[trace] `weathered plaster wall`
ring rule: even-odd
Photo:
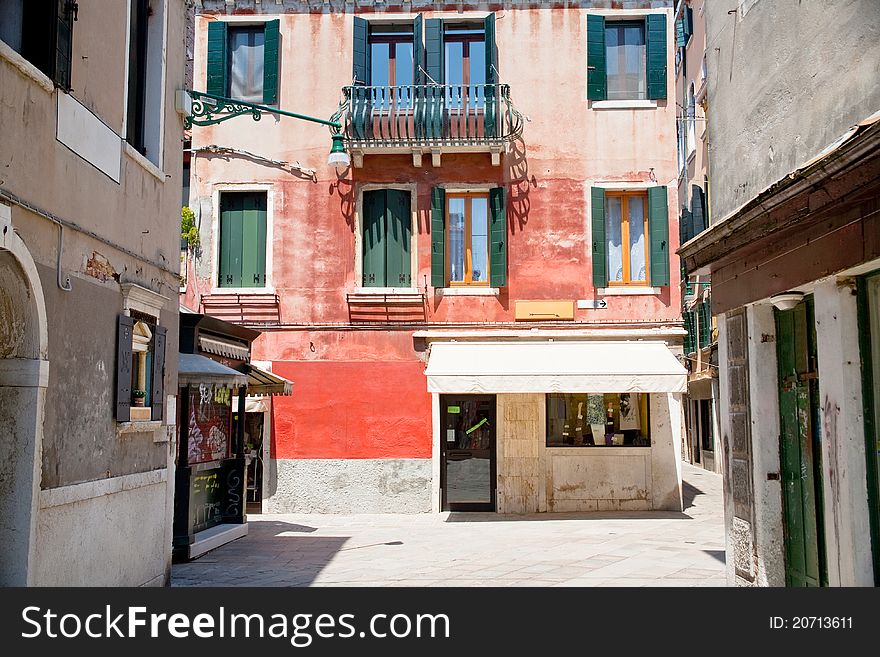
[[[268,477],[268,490],[267,511],[271,513],[419,513],[431,511],[431,482],[432,462],[430,458],[410,459],[389,458],[371,459],[283,459],[272,458]]]
[[[864,415],[857,301],[854,280],[832,278],[817,282],[814,291],[821,413],[824,514],[829,584],[833,586],[873,586],[875,582],[871,552],[867,482]]]
[[[168,573],[168,557],[165,552],[170,552],[170,537],[166,529],[166,481],[158,480],[152,484],[129,489],[120,486],[107,493],[65,504],[48,506],[47,491],[41,493],[41,508],[38,515],[34,585],[41,586],[136,586],[165,584]]]
[[[595,183],[624,181],[650,184],[652,172],[659,184],[669,185],[670,253],[678,243],[675,139],[674,50],[669,48],[668,100],[651,109],[593,110],[586,98],[586,10],[509,9],[499,15],[496,26],[501,80],[510,84],[515,105],[528,117],[523,138],[502,160],[502,166],[492,168],[488,154],[443,154],[440,168],[433,168],[427,155],[418,169],[407,155],[365,155],[363,169],[351,169],[341,181],[326,163],[329,142],[325,130],[307,122],[266,116],[259,122],[240,120],[193,130],[193,148],[216,144],[298,164],[316,171],[315,178],[234,155],[194,154],[192,195],[201,215],[202,255],[196,269],[199,291],[210,292],[217,273],[214,259],[217,207],[213,207],[215,190],[229,183],[271,184],[274,204],[271,280],[282,300],[281,321],[296,323],[348,322],[348,308],[343,294],[361,285],[356,270],[358,195],[363,184],[385,182],[417,186],[414,228],[417,263],[412,285],[428,290],[428,321],[512,321],[515,299],[593,298],[589,232],[589,187]],[[508,285],[498,297],[440,297],[427,288],[430,277],[430,187],[441,183],[508,187]],[[352,20],[347,14],[281,14],[280,107],[324,116],[336,109],[342,87],[350,83]],[[672,266],[670,286],[657,295],[608,297],[607,310],[578,310],[575,318],[582,321],[637,320],[668,322],[679,318],[678,267]],[[220,16],[196,16],[195,87],[204,86],[207,24]],[[459,15],[440,12],[425,12],[424,17]],[[670,19],[668,38],[671,44],[674,30]],[[250,20],[246,13],[231,20]],[[535,47],[552,41],[554,48]],[[327,61],[344,63],[328,68]]]
[[[713,213],[716,220],[723,218],[771,184],[811,159],[853,125],[880,109],[880,87],[876,83],[877,63],[880,59],[880,13],[875,0],[839,0],[827,2],[764,1],[755,3],[743,17],[736,13],[737,0],[714,0],[705,3],[708,27],[708,65],[711,72],[708,91],[712,105],[708,120],[712,143]]]

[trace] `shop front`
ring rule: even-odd
[[[686,371],[663,341],[533,341],[495,342],[432,342],[426,372],[434,410],[434,509],[454,511],[477,510],[511,513],[682,509],[680,455],[682,428],[682,394],[686,389]]]
[[[214,548],[247,534],[247,502],[257,485],[255,475],[259,475],[262,487],[262,470],[255,470],[253,463],[259,460],[255,447],[261,449],[267,430],[262,426],[269,404],[257,401],[275,394],[291,394],[292,383],[250,363],[251,344],[261,333],[202,314],[182,313],[180,319],[178,446],[175,490],[173,556],[179,561],[195,558]]]

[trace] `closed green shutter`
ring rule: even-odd
[[[507,256],[508,252],[507,243],[506,192],[506,188],[492,188],[489,193],[490,227],[490,286],[495,287],[503,287],[507,285]]]
[[[592,247],[591,251],[593,287],[599,288],[607,286],[607,264],[605,230],[605,192],[604,188],[592,187],[591,192],[591,233]]]
[[[588,96],[589,100],[604,100],[607,94],[606,50],[605,41],[605,18],[597,15],[588,15],[587,20],[587,58],[588,73],[587,78]]]
[[[690,37],[693,33],[693,13],[691,7],[685,7],[681,15],[676,21],[675,25],[676,33],[676,45],[679,47],[685,47],[687,44]]]
[[[418,14],[415,18],[413,24],[413,29],[414,39],[413,46],[414,74],[413,79],[415,85],[422,85],[426,84],[425,72],[426,68],[424,38],[424,20],[422,14]]]
[[[391,287],[411,287],[411,257],[410,253],[411,235],[410,192],[390,189],[385,191],[386,217],[385,226],[386,230],[385,239],[386,256],[385,285]]]
[[[242,194],[242,279],[241,283],[242,287],[264,287],[266,282],[266,194]]]
[[[130,422],[132,366],[133,362],[132,340],[134,321],[132,317],[120,313],[117,318],[117,350],[116,373],[115,416],[117,422]]]
[[[647,69],[647,98],[652,99],[665,99],[667,95],[667,69],[666,36],[666,14],[649,14],[646,18],[646,47]]]
[[[446,284],[445,238],[445,189],[438,187],[432,188],[431,203],[431,283],[434,288],[443,288]]]
[[[683,317],[687,333],[684,340],[684,350],[685,356],[695,352],[697,342],[695,333],[696,329],[695,314],[693,311],[686,311]]]
[[[426,19],[425,24],[425,41],[427,80],[427,85],[444,85],[444,52],[443,23],[442,19]],[[442,136],[443,125],[444,91],[443,86],[428,86],[425,93],[425,126],[422,132],[427,139],[438,139]]]
[[[207,78],[206,89],[207,93],[220,96],[226,96],[227,92],[227,24],[223,21],[215,21],[208,24],[207,71]]]
[[[266,21],[264,28],[264,54],[263,87],[263,102],[270,105],[276,103],[278,99],[279,41],[279,19]]]
[[[669,227],[667,197],[667,188],[663,186],[648,188],[649,229],[650,235],[650,282],[652,286],[662,286],[669,285],[670,273]]]
[[[692,232],[691,237],[694,237],[707,228],[707,224],[705,214],[705,204],[703,190],[699,185],[692,185],[692,199],[691,203],[692,223]]]
[[[266,283],[266,236],[267,226],[265,193],[233,193],[221,193],[220,214],[219,275],[218,287],[264,287]]]
[[[370,84],[370,64],[369,29],[367,21],[358,17],[354,17],[353,36],[353,82],[355,86],[352,90],[352,111],[351,124],[354,139],[366,139],[370,122],[367,117],[370,112],[369,91],[363,87]]]
[[[386,256],[385,241],[385,222],[386,206],[384,190],[364,191],[363,202],[363,211],[362,286],[367,287],[385,287]]]
[[[148,397],[150,401],[151,411],[151,421],[163,420],[164,401],[165,350],[167,329],[161,326],[154,326],[153,331],[153,348],[151,353],[150,374],[147,380],[151,389]]]
[[[354,17],[353,34],[353,72],[354,84],[369,85],[370,76],[368,34],[368,22],[364,19],[358,17]]]
[[[705,300],[700,304],[699,329],[699,341],[700,347],[708,347],[712,341],[711,337],[712,333],[712,320],[710,304],[709,300]]]
[[[498,122],[496,115],[498,104],[495,97],[497,85],[499,81],[497,68],[498,68],[495,32],[495,13],[491,13],[484,20],[485,69],[486,86],[485,91],[485,117],[484,124],[485,136],[491,138],[496,137],[496,129]]]

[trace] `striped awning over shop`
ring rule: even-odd
[[[248,360],[250,353],[248,346],[228,340],[201,335],[199,338],[199,346],[204,352],[237,360]]]
[[[247,387],[247,396],[288,396],[292,394],[293,382],[282,377],[249,364],[245,366],[247,371],[248,382]]]

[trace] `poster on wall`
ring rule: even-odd
[[[188,423],[188,462],[192,464],[219,460],[227,458],[229,453],[232,411],[231,400],[231,389],[224,387],[201,384],[190,388],[190,415]]]

